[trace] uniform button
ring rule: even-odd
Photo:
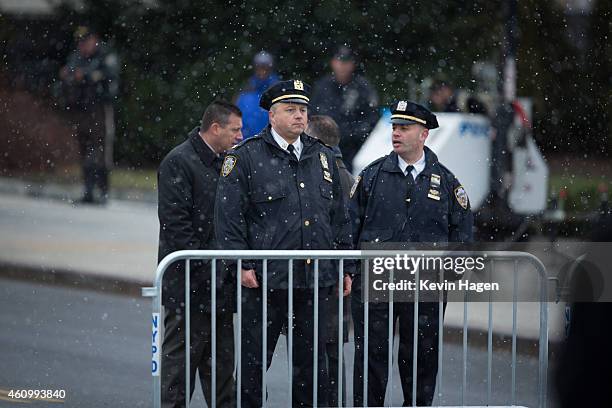
[[[272,196],[268,196],[268,200],[272,200]]]
[[[309,226],[310,224],[309,220],[306,220],[304,223],[305,226]]]
[[[305,187],[305,185],[302,181],[302,183],[300,183],[300,187],[303,188]]]
[[[312,263],[311,262],[311,259],[307,259],[306,262],[308,264]]]

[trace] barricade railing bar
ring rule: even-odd
[[[153,407],[161,408],[161,361],[163,352],[160,348],[163,342],[162,285],[164,274],[170,265],[180,261],[185,261],[185,389],[187,408],[190,400],[190,295],[190,260],[210,260],[211,281],[211,406],[216,407],[216,366],[217,358],[216,339],[217,325],[215,312],[217,305],[217,260],[236,260],[237,325],[236,330],[236,406],[241,407],[242,372],[242,286],[239,278],[243,260],[262,260],[262,322],[267,322],[268,260],[287,260],[288,282],[287,360],[289,380],[293,379],[293,308],[294,260],[314,260],[314,282],[319,282],[319,260],[338,260],[338,370],[337,383],[338,407],[345,403],[343,368],[343,337],[344,301],[342,292],[346,260],[363,260],[366,270],[371,259],[379,257],[394,257],[399,251],[381,250],[360,251],[356,250],[247,250],[239,251],[217,250],[185,250],[175,252],[165,257],[157,267],[154,287],[142,288],[142,296],[152,297],[153,335],[153,358],[152,365],[153,387]],[[512,261],[513,267],[511,399],[509,405],[516,405],[517,315],[518,266],[521,261],[534,267],[539,277],[539,304],[538,387],[538,407],[545,408],[547,403],[548,340],[548,279],[545,267],[537,257],[526,252],[508,251],[456,251],[430,250],[407,251],[401,250],[402,254],[416,257],[425,255],[433,257],[454,256],[484,256],[490,264],[489,283],[499,261]],[[469,298],[467,290],[464,295],[461,384],[461,405],[466,403],[468,347],[468,308]],[[487,341],[487,383],[486,400],[482,404],[490,405],[492,400],[493,308],[492,295],[489,291]],[[314,290],[313,309],[314,318],[313,387],[312,392],[313,404],[317,406],[318,390],[318,359],[319,303],[319,290]],[[363,372],[363,382],[352,387],[362,386],[364,405],[368,400],[369,297],[364,298]],[[414,296],[412,379],[412,405],[416,407],[417,383],[417,348],[419,313],[419,290],[417,286]],[[437,396],[441,397],[443,365],[443,295],[440,291],[438,313],[438,349]],[[388,318],[388,376],[387,387],[392,386],[393,345],[394,333],[393,296],[392,291],[390,295]],[[262,323],[262,375],[261,390],[262,406],[267,407],[267,325]],[[292,405],[292,389],[290,385],[287,406]],[[418,268],[414,279],[419,280]],[[386,402],[391,405],[390,396]]]

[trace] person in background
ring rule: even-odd
[[[199,127],[194,128],[183,143],[174,148],[161,162],[158,173],[159,196],[158,212],[160,225],[159,248],[159,261],[172,252],[184,250],[218,249],[213,220],[213,207],[224,153],[241,140],[242,114],[236,106],[223,101],[215,101],[206,108]],[[233,373],[234,359],[233,326],[233,284],[225,281],[231,281],[217,267],[217,278],[216,341],[217,360],[216,375],[216,390],[211,390],[211,312],[210,308],[211,288],[210,261],[194,261],[190,263],[191,312],[190,317],[191,330],[190,335],[190,398],[193,393],[196,370],[199,374],[201,384],[208,406],[210,406],[212,393],[216,391],[217,406],[233,406],[235,399]],[[169,266],[163,278],[164,334],[162,349],[161,394],[163,408],[184,407],[186,402],[185,381],[185,262],[179,261]]]
[[[355,73],[356,67],[356,59],[351,49],[342,44],[335,52],[330,62],[332,73],[325,76],[315,83],[311,102],[313,114],[327,115],[333,118],[339,126],[342,137],[339,147],[342,152],[346,166],[351,171],[354,158],[378,120],[378,96],[376,91],[364,76]]]
[[[353,177],[342,160],[342,155],[338,146],[341,139],[339,127],[331,117],[324,115],[314,115],[309,118],[306,133],[311,136],[319,139],[332,148],[339,171],[343,193],[348,203],[350,189],[354,181]],[[338,351],[339,339],[338,318],[339,320],[337,289],[335,295],[327,297],[323,300],[328,303],[327,307],[328,313],[326,318],[327,328],[327,336],[325,352],[327,357],[327,364],[329,381],[328,394],[328,406],[338,406],[338,386],[337,381],[338,377],[339,355]],[[348,343],[349,319],[350,313],[348,301],[343,301],[343,343]],[[342,369],[342,407],[347,402],[345,393],[346,387],[345,363],[343,358]],[[351,279],[350,275],[345,275],[343,297],[349,296],[351,289]]]
[[[245,88],[239,95],[236,100],[236,104],[243,113],[243,138],[246,139],[256,135],[268,125],[268,113],[258,105],[264,91],[279,81],[279,77],[274,71],[274,61],[272,55],[265,51],[261,51],[254,56],[253,61],[254,74],[249,79]]]
[[[486,115],[487,111],[485,105],[477,98],[465,92],[462,93],[461,97],[451,84],[445,79],[440,77],[433,80],[432,84],[429,89],[430,93],[430,106],[434,112],[463,112]]]
[[[118,94],[118,84],[120,65],[117,55],[102,42],[98,34],[89,27],[81,26],[73,33],[77,44],[77,49],[69,55],[66,63],[59,72],[61,101],[79,143],[84,184],[84,193],[80,202],[103,204],[107,201],[109,189],[109,173],[113,163],[114,122],[113,103]],[[94,194],[98,188],[99,195]]]
[[[440,79],[435,79],[430,87],[430,105],[433,111],[438,112],[459,112],[460,110],[457,104],[453,89],[447,81]]]

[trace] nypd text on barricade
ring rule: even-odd
[[[160,350],[160,340],[159,329],[160,313],[153,313],[152,316],[152,368],[151,366],[153,376],[159,376]]]

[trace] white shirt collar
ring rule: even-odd
[[[411,173],[415,181],[417,177],[424,169],[426,164],[425,157],[425,152],[423,151],[421,158],[416,161],[416,162],[412,164],[413,168]],[[406,169],[410,165],[405,161],[398,155],[398,166],[404,175],[406,173]]]
[[[271,127],[271,133],[273,137],[276,142],[283,150],[287,150],[289,143],[284,139]],[[303,144],[299,136],[298,139],[291,144],[294,146],[294,152],[298,160],[301,156],[301,153],[303,148]]]
[[[216,157],[220,157],[220,154],[215,151],[202,135],[203,134],[199,133],[200,138],[203,140],[206,145],[213,153]]]

